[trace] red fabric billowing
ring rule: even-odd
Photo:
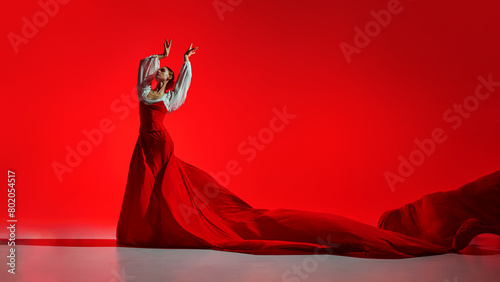
[[[380,217],[378,224],[379,228],[400,233],[448,248],[453,247],[453,241],[465,231],[473,235],[484,233],[491,233],[500,234],[500,171],[497,171],[451,191],[442,191],[429,194],[398,209],[387,211]],[[482,224],[478,225],[470,224],[474,218]]]
[[[418,208],[402,207],[399,217],[386,213],[381,221],[383,228],[397,231],[384,230],[337,215],[300,210],[280,209],[271,210],[254,208],[221,185],[207,173],[179,159],[174,153],[174,144],[163,124],[163,119],[167,112],[162,102],[147,105],[141,102],[140,107],[141,127],[130,165],[127,184],[117,228],[117,244],[145,247],[189,248],[208,248],[218,250],[258,254],[332,254],[379,258],[396,258],[438,254],[453,252],[447,236],[444,240],[435,239],[435,236],[422,236],[408,220],[417,221],[425,221],[424,217],[432,213],[425,210],[421,215]],[[445,235],[451,235],[460,227],[458,223],[448,226],[447,219],[442,219],[439,228],[446,230]],[[443,205],[450,210],[460,210],[461,206],[448,207],[452,200],[444,195],[434,208],[438,209]],[[469,203],[478,208],[486,208],[478,201]],[[493,201],[498,202],[498,189],[490,192],[496,197]],[[470,196],[457,192],[456,198]],[[405,228],[395,228],[399,224]]]

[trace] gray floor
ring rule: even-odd
[[[157,249],[114,247],[81,247],[16,245],[16,275],[9,274],[4,262],[0,276],[0,281],[104,281],[108,282],[119,281],[215,281],[219,282],[260,281],[283,281],[288,282],[311,281],[434,281],[451,282],[474,281],[500,281],[500,236],[484,234],[475,238],[465,255],[453,254],[396,260],[378,259],[365,259],[328,255],[263,256],[207,250]],[[0,249],[5,262],[9,247],[1,244]]]

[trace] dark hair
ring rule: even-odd
[[[165,88],[167,90],[172,88],[173,90],[173,86],[175,82],[174,80],[175,78],[175,73],[168,67],[166,67],[172,75],[171,79],[168,82]]]

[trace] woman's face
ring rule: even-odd
[[[158,69],[157,73],[155,77],[155,79],[159,82],[165,82],[169,80],[170,80],[171,76],[170,72],[167,67],[163,67],[159,69]]]

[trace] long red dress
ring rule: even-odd
[[[174,153],[174,144],[163,122],[165,115],[181,105],[189,86],[190,74],[190,66],[185,62],[175,88],[164,95],[164,99],[156,101],[146,99],[144,93],[150,90],[147,86],[138,88],[140,111],[140,130],[130,164],[128,178],[116,234],[118,244],[145,247],[202,248],[256,254],[335,254],[362,257],[385,258],[397,258],[448,253],[454,251],[451,246],[409,234],[410,236],[361,223],[338,215],[300,210],[282,209],[256,209],[218,183],[214,178],[204,171],[179,159]],[[141,61],[139,73],[139,85],[149,84],[151,79],[159,65],[157,58],[153,55]]]

